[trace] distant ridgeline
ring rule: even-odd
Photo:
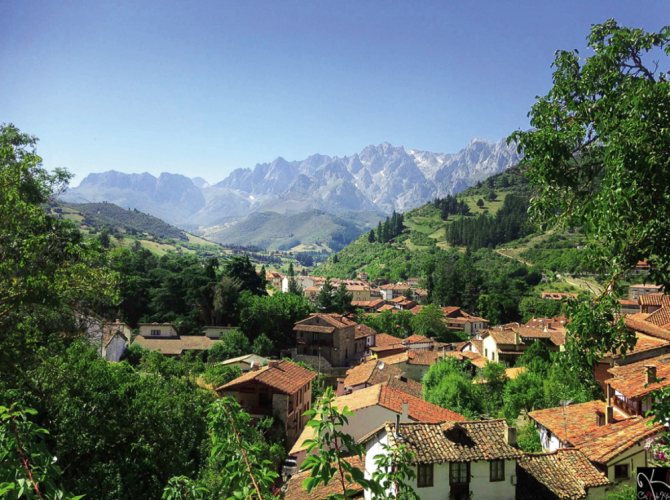
[[[170,239],[188,241],[186,234],[178,228],[167,223],[156,217],[135,210],[127,210],[111,203],[102,202],[100,203],[86,203],[82,204],[70,203],[60,203],[64,207],[69,207],[83,216],[82,224],[100,229],[107,226],[111,228],[122,228],[129,234],[146,233],[160,239]],[[51,210],[58,213],[58,203]]]

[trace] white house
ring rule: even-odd
[[[299,287],[301,287],[303,290],[314,286],[314,278],[307,276],[294,276],[294,280],[295,279]],[[281,289],[283,293],[288,293],[289,289],[289,284],[290,276],[284,276],[281,283]]]
[[[466,499],[514,500],[516,492],[515,484],[516,466],[523,453],[515,447],[515,428],[509,428],[504,420],[432,423],[413,423],[387,422],[360,440],[366,449],[365,477],[370,479],[377,469],[375,459],[378,455],[389,453],[385,446],[395,449],[402,444],[416,457],[411,465],[415,467],[416,479],[407,482],[423,500]],[[372,500],[371,491],[365,491],[365,500]]]

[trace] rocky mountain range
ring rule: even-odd
[[[368,147],[351,156],[333,157],[315,154],[302,161],[287,161],[280,157],[269,163],[258,164],[253,168],[237,169],[217,184],[210,184],[202,178],[191,179],[183,175],[164,173],[157,178],[149,174],[125,174],[114,171],[88,175],[78,187],[72,188],[62,195],[62,200],[76,203],[107,201],[125,208],[135,208],[192,231],[215,226],[226,227],[252,213],[271,212],[290,215],[314,209],[330,214],[340,214],[353,211],[372,211],[388,213],[394,210],[404,211],[417,207],[434,198],[457,193],[485,178],[518,163],[519,156],[514,145],[508,146],[504,139],[496,143],[481,139],[473,139],[468,146],[455,154],[409,150],[386,143]]]

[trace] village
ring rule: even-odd
[[[274,416],[283,426],[289,451],[282,468],[283,493],[286,500],[323,498],[342,489],[336,481],[307,493],[301,488],[307,473],[299,471],[307,456],[306,442],[315,436],[304,413],[314,406],[311,387],[321,376],[337,393],[332,406],[354,412],[343,430],[366,447],[365,458],[351,457],[369,478],[375,473],[375,455],[404,444],[415,454],[416,479],[410,483],[423,499],[442,498],[447,490],[453,498],[501,498],[516,499],[545,498],[602,499],[618,485],[634,482],[634,471],[653,462],[652,442],[667,430],[646,414],[655,405],[650,393],[670,385],[670,316],[670,298],[656,285],[631,285],[628,299],[619,300],[624,325],[637,337],[635,348],[624,356],[616,353],[603,356],[592,368],[594,378],[602,388],[606,399],[574,404],[567,400],[561,406],[528,412],[524,417],[540,432],[542,453],[524,453],[516,443],[517,429],[506,420],[492,418],[473,420],[424,400],[422,379],[431,367],[449,358],[465,365],[475,375],[492,362],[505,364],[507,378],[513,379],[526,369],[516,363],[534,343],[543,343],[550,352],[562,352],[566,342],[566,317],[534,318],[524,324],[489,325],[488,320],[470,315],[458,307],[440,307],[447,329],[465,334],[469,340],[447,343],[419,335],[397,338],[356,322],[355,314],[314,313],[294,325],[295,345],[276,359],[250,354],[225,361],[220,364],[239,367],[243,375],[215,389],[220,396],[232,396],[255,421]],[[425,290],[418,288],[418,280],[376,287],[363,276],[344,282],[353,298],[351,306],[372,316],[386,310],[419,313]],[[203,336],[180,336],[172,324],[141,324],[135,343],[169,357],[207,350],[235,327],[206,327]],[[131,336],[130,327],[118,322],[91,329],[102,342],[101,355],[109,361],[119,360]],[[308,299],[314,302],[326,279],[300,276],[298,281]],[[267,283],[287,293],[289,278],[271,270],[266,273]],[[565,300],[570,294],[545,293],[544,300]],[[370,498],[370,492],[359,488],[357,496]]]

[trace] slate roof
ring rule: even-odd
[[[614,376],[604,382],[608,384],[614,389],[628,398],[638,398],[643,397],[655,390],[665,387],[670,386],[670,354],[647,359],[626,365],[612,367],[607,371]],[[646,365],[652,365],[656,367],[656,377],[661,381],[647,385],[646,387],[647,371]]]
[[[468,462],[481,460],[486,461],[502,459],[514,460],[523,456],[522,452],[516,448],[507,444],[505,437],[507,426],[506,421],[502,419],[496,420],[434,423],[400,423],[398,437],[395,433],[396,424],[392,422],[386,422],[383,427],[389,438],[389,445],[393,447],[403,444],[407,445],[408,450],[414,453],[415,459],[413,464],[436,464],[448,462]],[[367,439],[379,433],[370,434]]]
[[[207,350],[220,341],[219,339],[214,339],[204,336],[190,336],[154,338],[150,337],[145,337],[138,335],[135,339],[133,343],[152,351],[160,350],[163,355],[180,355],[183,351],[194,350]]]
[[[321,500],[327,498],[332,494],[341,494],[343,493],[341,484],[337,475],[334,476],[327,485],[320,485],[309,493],[302,486],[304,480],[310,476],[311,471],[304,471],[293,475],[288,481],[284,500]],[[363,471],[365,470],[365,455],[362,459],[356,456],[343,459],[353,466]],[[347,491],[352,490],[356,491],[353,498],[363,497],[363,488],[356,483],[347,485]]]
[[[606,475],[596,468],[579,449],[560,449],[550,453],[525,454],[517,460],[517,469],[521,468],[546,487],[558,498],[562,500],[579,500],[587,498],[589,488],[611,485]],[[518,490],[532,491],[534,484],[521,484],[525,479],[524,474],[518,474],[517,485]]]
[[[663,424],[650,425],[652,418],[643,418],[638,416],[612,424],[600,427],[582,435],[575,443],[588,459],[597,463],[604,464],[632,447],[661,432],[666,432]]]
[[[598,420],[596,416],[596,411],[602,414],[606,413],[606,403],[602,401],[592,401],[585,403],[565,406],[565,414],[563,407],[557,407],[529,412],[528,416],[550,431],[560,439],[564,444],[569,443],[574,445],[576,440],[581,436],[593,430],[598,428]],[[616,408],[614,408],[614,418],[615,422],[620,422],[628,418]],[[567,423],[567,439],[566,436],[566,421]]]
[[[305,368],[299,366],[289,361],[281,361],[275,366],[265,366],[256,371],[251,371],[224,385],[216,389],[219,392],[233,391],[237,388],[253,381],[269,386],[285,394],[293,394],[317,376],[317,373],[311,371]]]

